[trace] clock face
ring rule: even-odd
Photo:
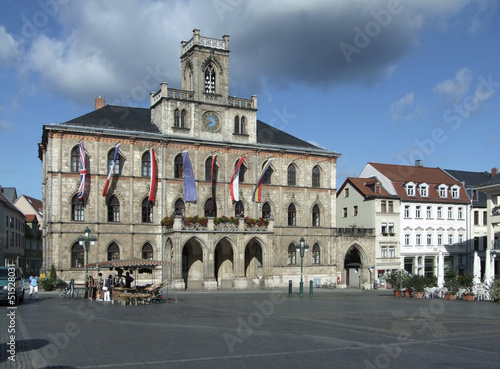
[[[202,124],[205,130],[209,131],[210,132],[217,132],[219,131],[221,127],[221,123],[220,118],[218,114],[212,111],[208,111],[203,114],[202,120]]]

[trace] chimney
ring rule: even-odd
[[[105,105],[105,99],[102,97],[100,96],[95,99],[95,110],[97,110],[103,108]]]
[[[418,167],[423,167],[423,160],[415,160],[415,166]]]
[[[495,168],[492,168],[491,172],[491,176],[493,177],[497,175],[498,175],[498,167],[493,167]]]

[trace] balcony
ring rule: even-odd
[[[165,233],[184,232],[210,232],[233,233],[253,233],[257,232],[264,233],[273,233],[273,219],[255,219],[247,217],[245,218],[234,218],[220,217],[216,218],[212,217],[192,217],[174,216],[172,217],[166,217],[162,222],[163,228]]]

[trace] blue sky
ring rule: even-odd
[[[95,97],[102,95],[109,104],[149,107],[149,92],[158,90],[161,82],[168,82],[170,88],[180,88],[180,42],[191,39],[193,28],[201,29],[201,36],[217,38],[230,34],[230,94],[241,97],[258,96],[258,118],[304,140],[342,154],[338,162],[337,185],[341,185],[347,176],[358,176],[366,163],[413,164],[416,159],[423,160],[425,166],[472,171],[489,171],[500,164],[498,119],[500,115],[500,50],[499,46],[500,24],[498,2],[491,0],[425,0],[415,1],[337,0],[281,1],[265,0],[163,1],[115,0],[105,1],[45,0],[33,1],[3,0],[0,19],[0,186],[17,188],[18,193],[41,198],[41,162],[37,157],[43,124],[64,122],[93,110]]]

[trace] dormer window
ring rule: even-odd
[[[447,186],[443,184],[438,187],[439,196],[442,198],[446,198],[448,197],[447,194],[448,186]]]
[[[375,184],[374,190],[375,194],[380,194],[381,192],[381,188],[380,184],[376,183],[378,184]]]
[[[415,184],[412,182],[406,184],[406,192],[408,196],[415,196]]]
[[[451,194],[452,198],[457,199],[459,198],[460,189],[459,186],[455,185],[451,187]]]
[[[430,187],[426,184],[421,184],[419,187],[420,196],[423,197],[428,197],[429,195],[428,188]]]

